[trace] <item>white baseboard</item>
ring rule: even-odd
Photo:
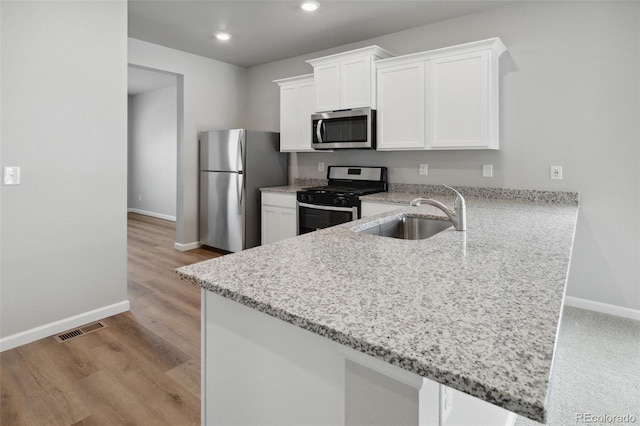
[[[175,244],[174,242],[174,248],[177,250],[182,251],[186,251],[199,248],[202,245],[198,242],[194,242],[185,244],[181,244],[176,242]]]
[[[164,214],[148,211],[132,208],[128,208],[127,211],[130,212],[139,214],[153,217],[170,221],[176,222],[176,216],[172,216]]]
[[[607,314],[640,321],[640,310],[637,310],[618,306],[570,296],[565,296],[565,305],[578,308]]]
[[[129,300],[120,302],[90,311],[40,326],[2,338],[0,338],[0,352],[14,348],[44,338],[93,322],[130,310],[130,304]]]

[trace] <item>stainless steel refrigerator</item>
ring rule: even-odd
[[[279,152],[279,134],[271,132],[249,131],[242,129],[224,130],[202,132],[199,137],[200,151],[200,244],[232,252],[237,252],[260,244],[260,187],[286,185],[288,180],[288,154]]]

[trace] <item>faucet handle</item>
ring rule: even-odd
[[[451,187],[447,185],[441,184],[446,188],[447,188],[452,191],[456,194],[456,198],[454,202],[455,207],[465,207],[465,202],[464,198],[458,191]]]

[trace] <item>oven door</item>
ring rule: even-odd
[[[344,207],[317,205],[297,202],[297,235],[299,235],[311,232],[358,219],[358,207]]]

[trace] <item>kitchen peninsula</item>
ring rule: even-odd
[[[410,207],[403,203],[415,194],[388,193],[368,196],[374,201],[398,203],[399,210],[355,221],[178,269],[177,276],[203,287],[202,424],[355,424],[378,410],[392,415],[388,422],[433,425],[468,424],[509,424],[512,412],[544,423],[548,388],[577,215],[577,194],[499,190],[488,197],[466,196],[468,231],[460,232],[450,228],[426,240],[408,241],[356,232],[375,222],[403,212],[442,216],[440,211],[431,207]],[[432,198],[448,200],[436,194]]]

